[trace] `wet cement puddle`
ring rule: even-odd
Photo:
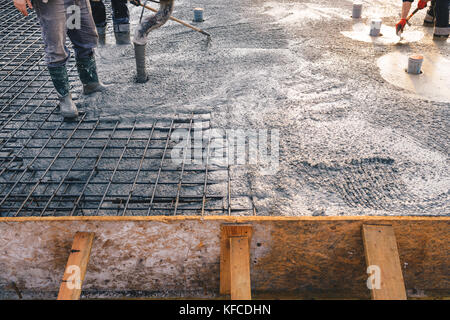
[[[424,34],[422,31],[413,30],[404,32],[401,39],[396,35],[395,28],[393,27],[382,25],[380,35],[376,37],[370,36],[370,26],[363,23],[357,23],[353,25],[353,31],[343,31],[340,33],[347,37],[355,40],[364,42],[377,44],[384,45],[394,44],[400,41],[405,42],[414,42],[419,41],[423,38]]]
[[[408,62],[408,54],[397,52],[393,52],[379,58],[377,62],[382,77],[387,81],[392,84],[413,92],[418,95],[432,100],[444,102],[450,102],[450,90],[448,90],[450,82],[450,60],[438,55],[425,54],[422,69],[423,73],[418,75],[413,75],[405,72]]]

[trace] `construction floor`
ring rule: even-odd
[[[0,216],[107,215],[314,215],[448,215],[450,195],[449,131],[450,119],[450,42],[433,42],[431,29],[422,26],[424,10],[414,17],[400,42],[392,33],[399,16],[401,1],[363,1],[363,19],[351,19],[352,1],[332,1],[176,0],[173,16],[191,22],[194,7],[204,7],[205,22],[197,24],[213,35],[211,40],[172,21],[150,34],[147,49],[148,83],[134,83],[135,66],[133,46],[115,46],[111,21],[106,45],[96,51],[100,78],[110,86],[108,93],[85,97],[79,95],[81,84],[70,60],[71,78],[81,115],[77,122],[63,123],[59,117],[55,93],[45,67],[39,28],[35,14],[23,18],[9,0],[0,0]],[[174,144],[170,136],[177,129],[189,130],[199,120],[204,129],[279,130],[279,165],[276,174],[263,175],[258,164],[226,165],[203,163],[199,165],[174,164],[168,155]],[[409,54],[424,54],[424,73],[414,78],[403,71]],[[383,19],[382,37],[367,37],[369,18],[377,16]],[[142,9],[130,5],[134,31]],[[203,148],[208,156],[209,148],[206,141]]]

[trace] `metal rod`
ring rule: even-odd
[[[109,180],[109,182],[104,192],[101,200],[98,206],[96,214],[97,216],[99,212],[110,188],[115,175],[118,169],[120,163],[122,159],[127,147],[131,137],[132,137],[135,127],[135,125],[133,125],[133,127],[127,141],[117,162],[113,172]]]
[[[179,180],[177,188],[177,192],[176,197],[174,211],[174,215],[176,215],[178,206],[181,188],[183,176],[185,168],[186,159],[188,148],[192,147],[191,146],[190,140],[191,142],[191,133],[193,120],[191,119],[188,134],[189,144],[187,141],[187,144],[183,154],[182,168],[181,169]]]
[[[155,121],[150,134],[147,141],[146,145],[141,158],[138,169],[136,172],[134,180],[127,199],[124,207],[122,215],[125,215],[128,206],[137,183],[137,180],[141,171],[143,163],[153,135],[154,131],[154,126],[157,122]]]
[[[115,130],[113,130],[113,131],[109,136],[107,141],[104,145],[104,146],[97,159],[86,182],[79,196],[75,202],[72,210],[70,214],[70,216],[72,216],[78,207],[81,199],[92,177],[96,171],[99,162],[103,155],[103,154],[112,138],[115,132]],[[117,126],[119,122],[117,122],[116,126]]]
[[[206,155],[205,174],[203,189],[201,215],[204,216],[206,201],[206,197],[208,181],[208,173],[209,163],[210,149],[211,135],[209,132],[208,139],[207,150]]]
[[[151,215],[150,214],[152,210],[153,202],[160,177],[162,169],[163,164],[165,157],[168,145],[170,140],[171,134],[171,132],[173,128],[174,121],[172,121],[170,127],[169,133],[168,133],[165,147],[161,160],[157,175],[157,177],[154,185],[152,194],[151,199],[150,205],[147,212],[147,215]]]

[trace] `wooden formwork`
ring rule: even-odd
[[[60,298],[79,298],[79,292],[64,292],[68,277],[66,265],[78,265],[84,280],[82,286],[83,293],[90,297],[103,296],[117,296],[135,292],[155,297],[201,297],[216,298],[221,296],[244,299],[261,297],[268,298],[349,298],[400,299],[408,297],[450,297],[449,254],[450,217],[265,217],[183,216],[159,217],[92,217],[0,218],[0,295],[13,298],[16,292],[31,298],[46,295],[53,298],[60,290]],[[372,288],[368,289],[367,280],[370,276]],[[377,272],[382,272],[377,288]]]

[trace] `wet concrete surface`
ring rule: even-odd
[[[433,88],[428,84],[425,91],[403,84],[404,74],[395,80],[383,68],[399,73],[395,57],[380,67],[378,61],[387,55],[407,56],[416,53],[448,60],[450,55],[449,42],[432,42],[432,30],[421,26],[425,12],[418,13],[411,21],[412,25],[407,32],[423,33],[423,37],[408,41],[407,35],[403,41],[366,42],[341,34],[354,30],[354,24],[368,25],[371,17],[382,17],[384,28],[392,28],[398,20],[401,2],[364,1],[363,17],[354,22],[351,18],[352,1],[337,2],[329,0],[311,2],[301,1],[202,0],[194,1],[182,0],[175,3],[174,16],[187,21],[193,20],[193,7],[204,7],[205,22],[198,25],[212,34],[212,41],[174,22],[170,22],[150,34],[147,50],[149,83],[134,84],[135,65],[132,46],[115,46],[112,36],[108,36],[109,44],[96,52],[101,78],[111,86],[110,93],[82,99],[79,106],[93,117],[120,118],[125,122],[138,118],[142,123],[157,117],[171,117],[178,113],[211,113],[212,127],[242,129],[278,129],[280,133],[280,170],[274,175],[261,175],[257,165],[231,166],[233,192],[252,195],[258,215],[448,215],[450,177],[449,172],[449,101],[442,98],[441,92],[450,86],[445,77]],[[130,5],[134,30],[141,10]]]

